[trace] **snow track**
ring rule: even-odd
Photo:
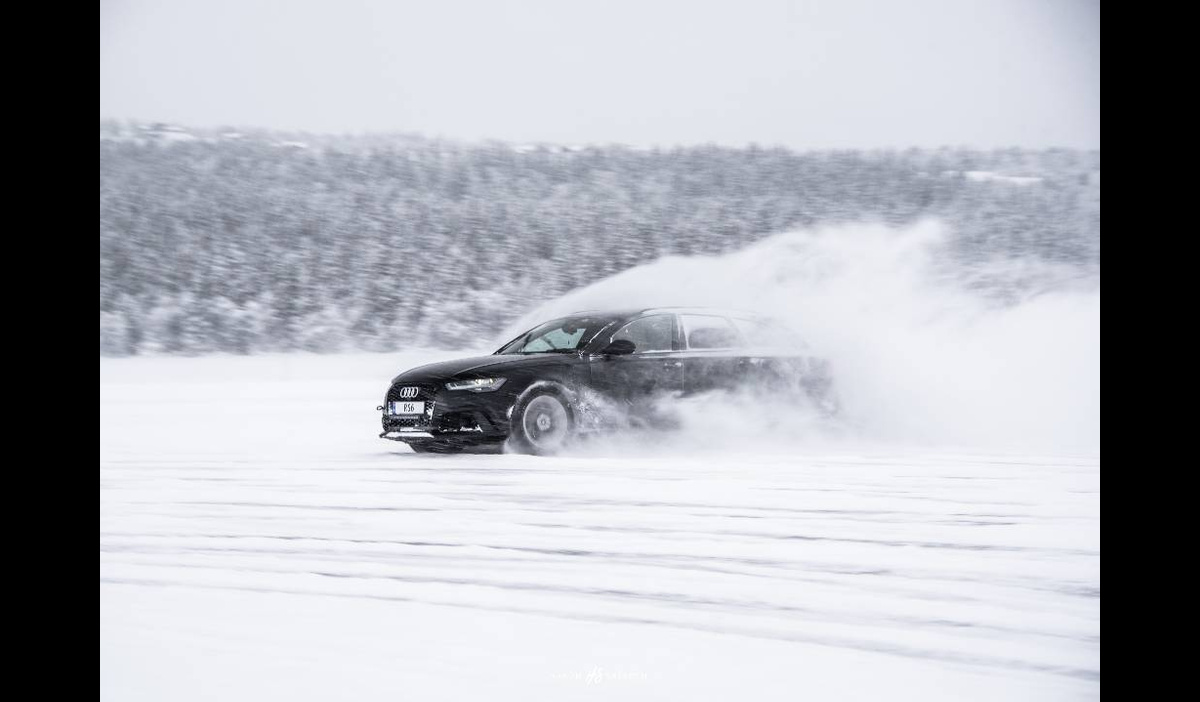
[[[713,699],[743,693],[755,698],[1087,698],[1099,695],[1100,619],[1099,459],[1093,457],[992,454],[860,447],[745,454],[722,452],[561,457],[416,455],[375,438],[375,404],[389,371],[406,364],[381,357],[101,361],[100,489],[101,693],[115,699],[303,697],[461,699],[464,695]]]

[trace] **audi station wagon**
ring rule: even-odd
[[[658,308],[621,311],[592,311],[576,313],[540,324],[506,343],[491,355],[434,363],[403,372],[391,381],[382,410],[382,438],[404,442],[417,452],[455,452],[469,448],[495,448],[505,444],[521,453],[554,454],[579,435],[629,426],[631,422],[652,426],[664,401],[742,388],[762,388],[795,402],[809,402],[828,414],[835,406],[827,361],[811,355],[802,341],[780,322],[749,313],[695,308]]]

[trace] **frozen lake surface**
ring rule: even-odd
[[[470,699],[474,698],[625,699],[1086,699],[1100,696],[1100,457],[1022,454],[888,446],[855,442],[756,450],[679,445],[594,447],[586,455],[546,458],[505,455],[430,456],[378,439],[378,405],[391,374],[424,359],[416,355],[288,356],[100,361],[100,697],[112,699]]]

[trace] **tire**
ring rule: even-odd
[[[571,408],[561,395],[553,392],[542,392],[533,395],[521,402],[512,414],[511,444],[517,452],[538,455],[553,455],[562,450],[573,436],[575,427],[574,417]]]

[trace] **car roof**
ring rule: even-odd
[[[658,307],[623,309],[600,310],[596,309],[574,312],[566,316],[602,315],[626,318],[630,318],[650,314],[706,314],[740,318],[759,318],[763,315],[744,310],[695,306],[673,306],[671,307]]]

